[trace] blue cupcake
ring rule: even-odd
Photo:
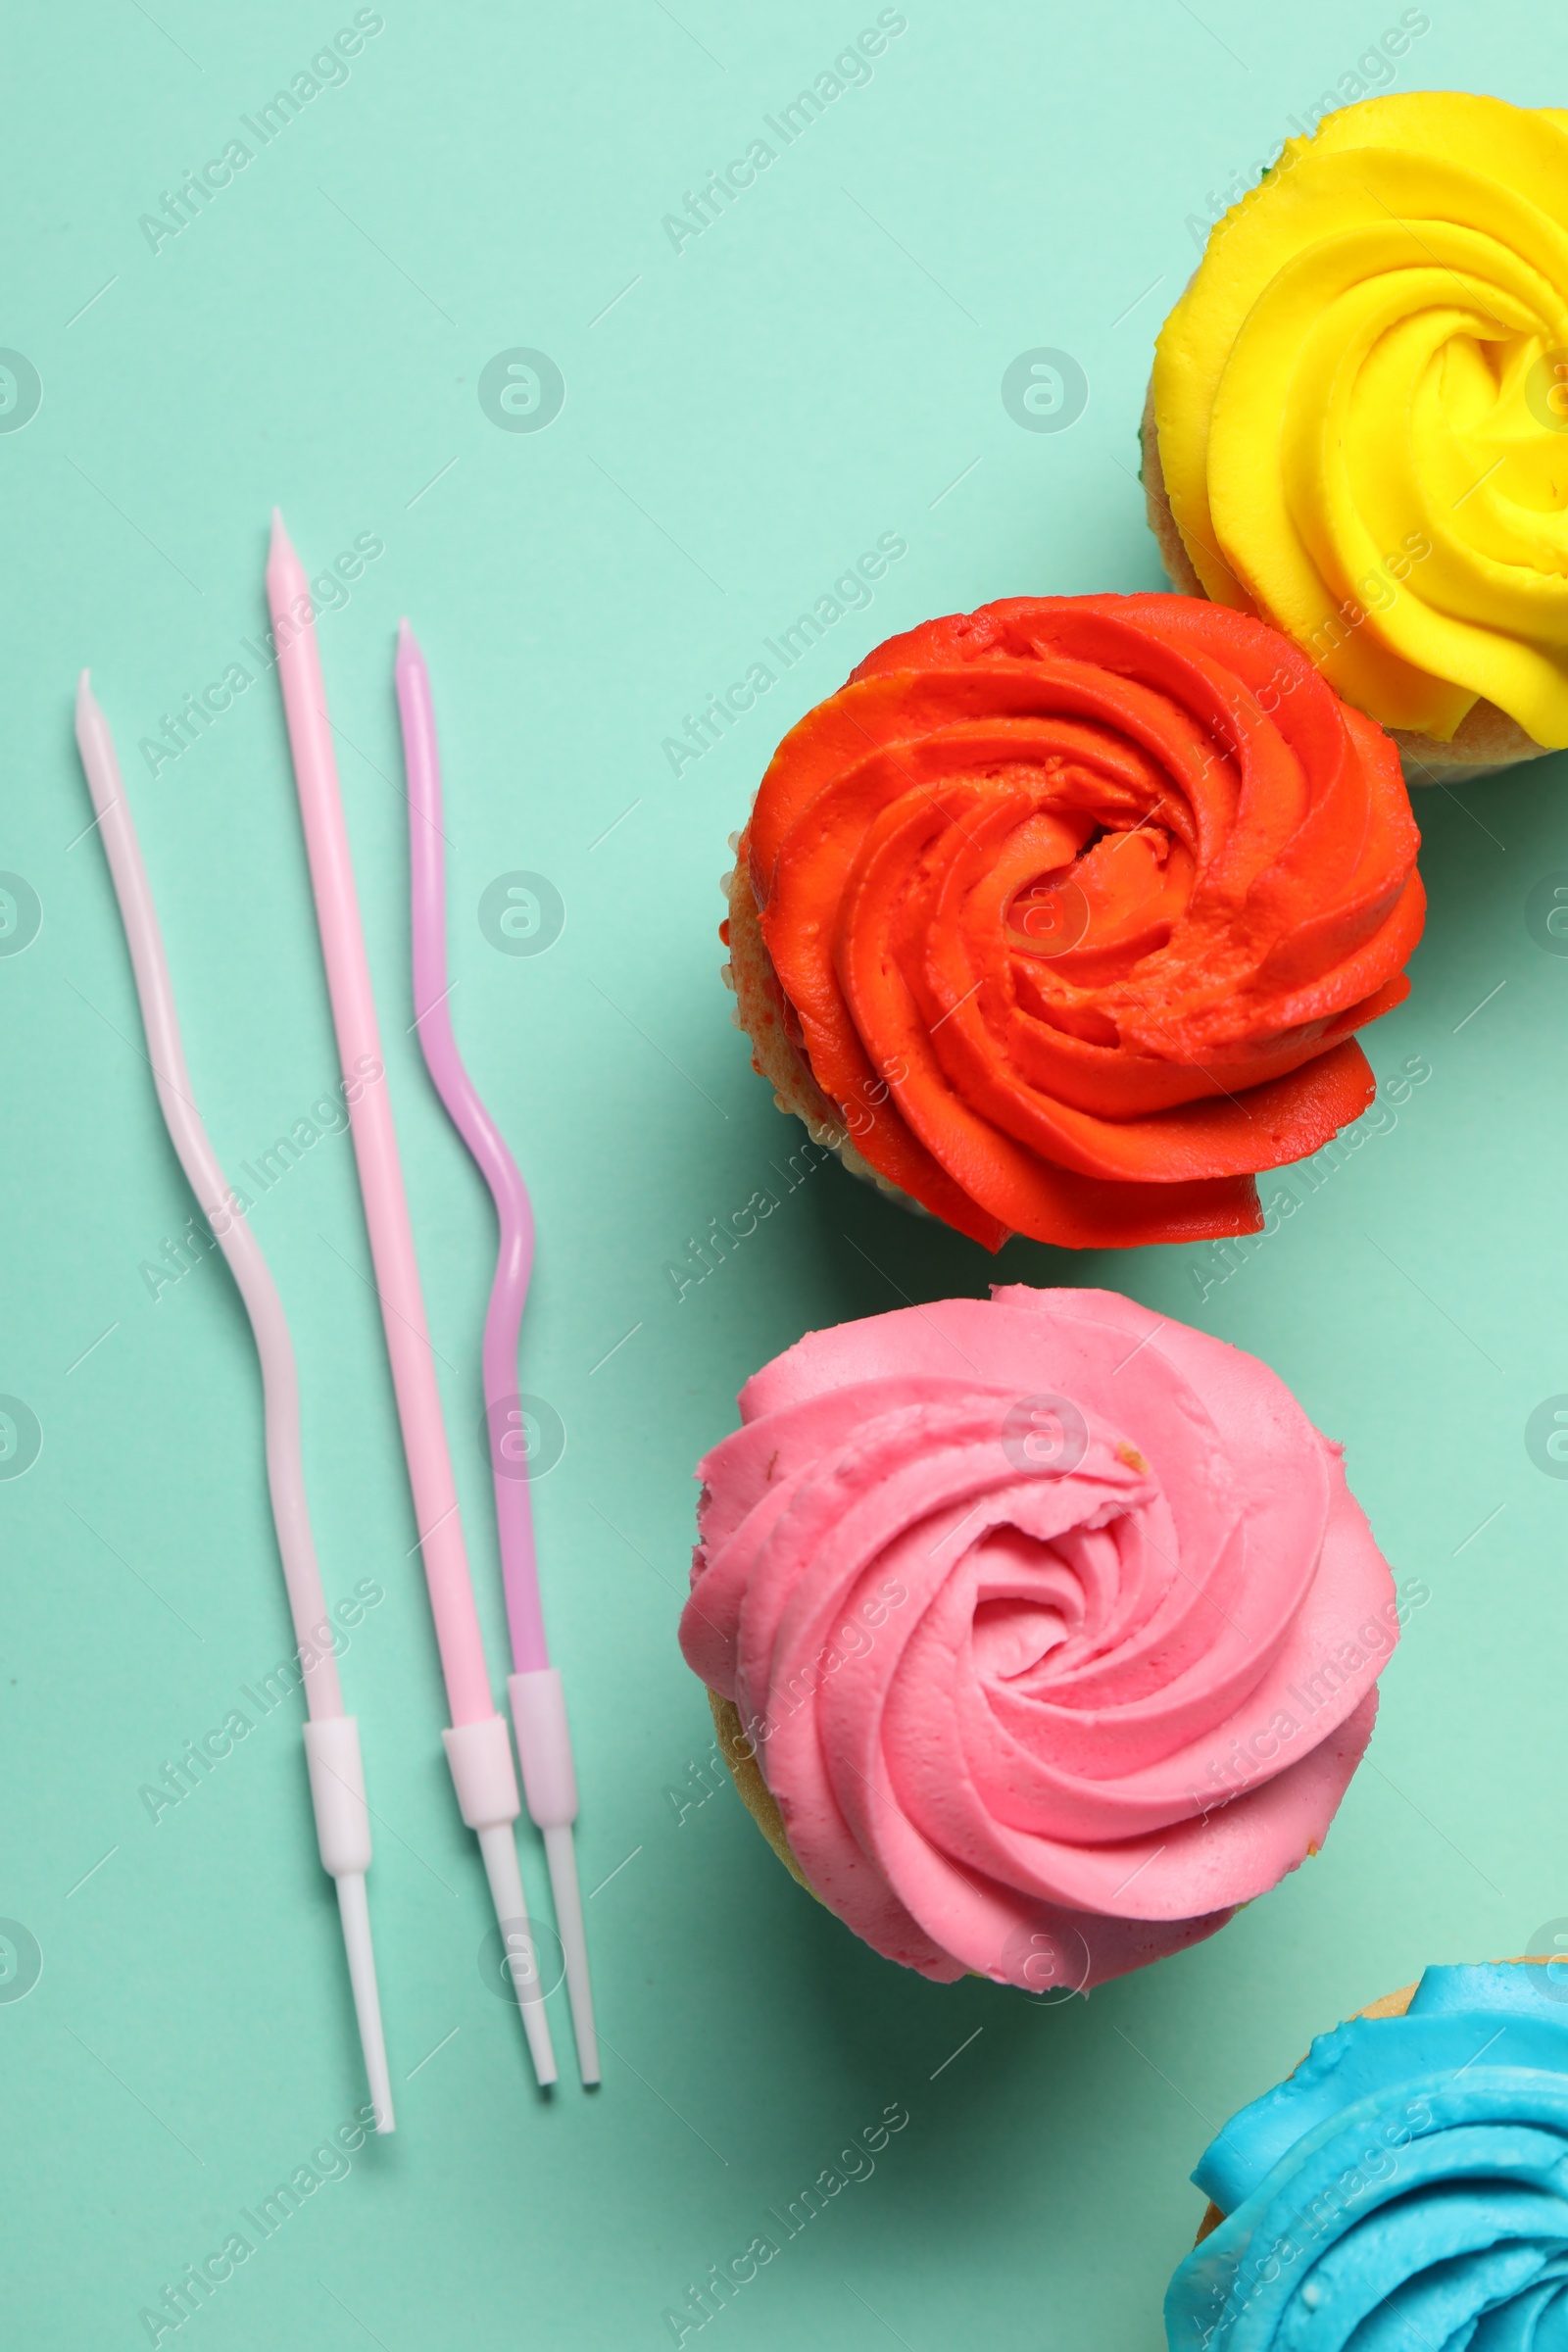
[[[1213,2200],[1198,2244],[1173,2278],[1164,2308],[1170,2352],[1568,2352],[1568,1984],[1554,1966],[1518,1962],[1429,1969],[1418,1984],[1318,2038],[1295,2075],[1232,2118],[1192,2176]]]

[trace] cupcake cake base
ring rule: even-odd
[[[709,1688],[707,1691],[720,1750],[741,1798],[780,1861],[802,1886],[814,1895],[788,1843],[781,1813],[761,1774],[752,1743],[747,1740],[736,1703]]]
[[[721,881],[728,906],[727,942],[730,956],[722,975],[736,997],[735,1022],[752,1044],[754,1068],[773,1086],[776,1108],[803,1121],[812,1142],[836,1154],[847,1171],[917,1216],[929,1219],[931,1211],[871,1165],[857,1150],[835,1104],[819,1089],[805,1056],[787,1033],[785,1001],[766,948],[740,837],[732,837],[737,862]]]

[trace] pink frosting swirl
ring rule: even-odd
[[[1106,1291],[1006,1288],[813,1332],[752,1378],[739,1398],[744,1425],[708,1454],[682,1650],[696,1674],[736,1704],[805,1877],[823,1901],[879,1952],[940,1982],[973,1971],[1025,1987],[1091,1986],[1206,1936],[1318,1847],[1372,1732],[1377,1675],[1398,1633],[1393,1577],[1346,1482],[1338,1448],[1315,1430],[1279,1378],[1253,1357]]]

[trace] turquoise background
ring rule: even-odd
[[[1006,593],[1160,585],[1134,468],[1151,344],[1210,214],[1401,11],[1335,0],[1257,14],[1231,0],[1083,10],[908,3],[906,29],[710,228],[676,252],[660,223],[878,12],[633,0],[578,11],[385,5],[383,30],[187,227],[153,251],[137,222],[354,16],[295,0],[257,14],[98,2],[13,18],[0,180],[9,229],[1,335],[41,376],[39,413],[0,441],[6,738],[0,861],[37,892],[43,928],[0,968],[7,1079],[1,1386],[38,1416],[42,1454],[0,1490],[4,1604],[1,1909],[42,1947],[41,1981],[0,2007],[11,2340],[38,2352],[146,2343],[142,2311],[318,2147],[364,2097],[328,1884],[316,1863],[294,1701],[154,1823],[138,1791],[290,1647],[262,1468],[259,1381],[239,1301],[216,1260],[151,1295],[141,1271],[193,1207],[157,1115],[121,932],[70,728],[83,662],[114,724],[167,933],[199,1100],[224,1160],[253,1159],[337,1078],[274,678],[263,677],[155,779],[136,747],[261,626],[267,513],[277,499],[313,570],[367,533],[385,546],[320,631],[397,1115],[477,1584],[498,1669],[505,1650],[477,1388],[492,1216],[408,1036],[406,850],[390,652],[407,611],[431,659],[448,770],[456,1029],[532,1184],[542,1238],[519,1382],[562,1415],[565,1456],[536,1488],[551,1632],[573,1708],[606,2086],[532,2092],[516,2017],[480,1980],[488,1902],[436,1737],[444,1714],[348,1142],[326,1135],[256,1207],[301,1355],[311,1491],[328,1593],[384,1585],[342,1663],[379,1821],[371,1892],[401,2130],[318,2189],[190,2323],[222,2350],[668,2344],[664,2315],[894,2102],[909,2124],[716,2322],[731,2346],[1157,2346],[1162,2288],[1201,2210],[1186,2176],[1212,2128],[1290,2066],[1313,2032],[1437,1960],[1515,1952],[1567,1909],[1564,1485],[1526,1455],[1527,1416],[1568,1384],[1568,967],[1526,929],[1530,887],[1568,860],[1564,761],[1418,804],[1432,911],[1409,1001],[1367,1041],[1380,1073],[1422,1054],[1432,1076],[1331,1182],[1224,1282],[1202,1250],[1072,1257],[1015,1241],[997,1263],[825,1167],[710,1278],[678,1299],[663,1268],[796,1143],[752,1071],[718,978],[718,873],[775,738],[886,633]],[[744,1376],[810,1326],[983,1286],[1001,1278],[1109,1284],[1261,1353],[1335,1437],[1396,1572],[1427,1592],[1387,1674],[1379,1733],[1323,1855],[1202,1948],[1058,2009],[978,1982],[935,1988],[876,1959],[789,1883],[725,1784],[698,1805],[710,1718],[673,1641],[701,1451],[728,1428]],[[1501,0],[1438,7],[1394,78],[1545,101],[1554,19]],[[660,746],[884,532],[909,552],[721,741],[675,777]],[[548,954],[499,955],[475,918],[484,887],[519,867],[553,880],[567,921]],[[1069,431],[1021,431],[999,396],[1007,364],[1040,345],[1074,355],[1090,398]],[[500,431],[475,395],[485,363],[515,346],[549,353],[567,390],[548,430]]]

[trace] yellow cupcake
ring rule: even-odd
[[[1427,770],[1479,772],[1568,745],[1568,110],[1524,110],[1490,97],[1433,91],[1373,98],[1328,117],[1312,137],[1290,141],[1262,182],[1216,224],[1198,270],[1159,336],[1143,437],[1150,515],[1176,585],[1268,619],[1309,653],[1337,692],[1394,732],[1413,781]]]

